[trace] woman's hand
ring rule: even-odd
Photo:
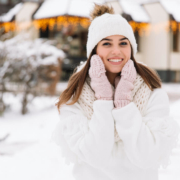
[[[91,57],[90,64],[89,75],[91,79],[91,86],[95,93],[95,97],[98,99],[103,100],[112,100],[113,98],[113,91],[110,83],[105,73],[106,72],[105,67],[102,60],[101,59],[98,55],[94,55]]]
[[[131,92],[133,90],[134,86],[134,84],[133,84],[136,78],[137,73],[136,72],[136,68],[135,70],[134,64],[132,60],[128,60],[128,61],[124,66],[122,69],[121,75],[121,79],[118,75],[115,80],[115,85],[116,89],[115,90],[114,103],[116,108],[120,108],[125,106],[131,102],[132,101]]]

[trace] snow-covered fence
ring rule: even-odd
[[[43,39],[30,40],[27,34],[21,34],[11,39],[4,41],[0,41],[0,90],[1,94],[0,99],[0,113],[4,110],[5,106],[3,102],[3,92],[12,92],[17,93],[22,92],[24,95],[22,103],[22,112],[24,115],[27,111],[26,107],[28,102],[27,98],[28,94],[32,94],[35,96],[39,94],[47,94],[52,95],[55,93],[56,85],[59,80],[61,72],[61,65],[65,55],[63,51],[58,49],[50,44],[49,41],[41,40]]]

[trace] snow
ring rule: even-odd
[[[3,83],[7,90],[14,91],[24,91],[26,87],[27,82],[29,90],[33,88],[37,88],[38,85],[43,86],[44,77],[47,77],[47,72],[43,70],[44,66],[53,65],[60,68],[60,64],[65,57],[65,53],[61,50],[50,44],[54,42],[47,40],[43,39],[39,39],[31,40],[27,35],[19,34],[13,38],[5,41],[1,43],[0,50],[0,55],[6,60],[0,68],[0,80],[1,90],[3,87]],[[51,70],[50,74],[52,79],[56,75],[56,71]],[[44,91],[47,87],[47,82],[45,87],[41,87]],[[3,107],[1,102],[0,104],[0,109]],[[14,83],[18,81],[22,83]],[[41,70],[37,71],[39,67]]]
[[[161,3],[168,13],[173,15],[174,19],[178,22],[180,22],[180,9],[179,11],[180,7],[180,0],[160,0]]]
[[[3,42],[0,41],[0,51],[4,51],[7,55],[8,60],[11,61],[17,61],[20,59],[26,61],[27,64],[27,59],[29,59],[29,62],[34,66],[32,67],[36,67],[40,65],[45,65],[58,64],[57,58],[63,59],[65,58],[65,54],[62,50],[58,49],[50,44],[49,41],[44,41],[46,40],[40,39],[30,40],[30,39],[27,34],[20,34],[10,39]],[[36,57],[36,59],[35,59],[32,57]]]
[[[130,0],[119,0],[119,2],[122,7],[123,11],[127,14],[131,15],[132,19],[137,22],[146,22],[146,23],[150,22],[150,19],[147,13],[143,7],[138,3],[136,1]]]
[[[111,1],[112,0],[68,0],[64,1],[58,0],[45,0],[34,16],[35,19],[40,19],[54,17],[65,15],[69,15],[89,18],[89,14],[90,12],[93,8],[93,2],[100,4]],[[154,0],[135,0],[137,1],[131,0],[118,0],[123,9],[123,11],[127,14],[131,15],[132,19],[137,22],[150,22],[150,19],[147,13],[141,5],[140,6],[141,3],[154,2]],[[173,16],[177,22],[180,22],[180,13],[179,9],[180,5],[180,0],[159,0],[168,13],[173,15]],[[0,17],[0,22],[10,22],[15,15],[19,12],[23,4],[24,3],[20,3],[15,6],[8,12]]]
[[[72,173],[73,164],[66,165],[64,159],[61,155],[61,149],[52,142],[51,139],[52,133],[56,126],[59,120],[58,112],[54,105],[57,100],[58,96],[51,97],[43,96],[37,97],[28,105],[29,113],[25,115],[21,115],[20,113],[22,94],[14,95],[6,92],[4,99],[6,103],[11,105],[9,108],[0,119],[0,140],[8,135],[5,141],[0,142],[0,179],[5,180],[42,180],[74,180]],[[166,170],[162,169],[159,170],[159,180],[180,180],[180,174],[179,170],[180,164],[180,142],[177,148],[173,150],[173,153],[171,159],[171,164]],[[180,84],[169,84],[167,83],[162,85],[168,94],[175,93],[177,96],[176,101],[170,102],[171,114],[178,122],[180,125],[180,114],[179,110],[180,104]],[[63,90],[67,87],[67,82],[59,83],[57,88]]]
[[[64,1],[54,0],[46,0],[41,6],[37,12],[35,13],[34,18],[37,19],[52,17],[54,17],[62,15],[66,13],[67,11],[68,6],[69,2],[69,0]]]
[[[93,3],[102,4],[106,2],[110,2],[113,0],[68,0],[64,1],[54,0],[46,0],[35,14],[34,17],[36,19],[41,19],[46,18],[59,16],[64,15],[70,15],[74,16],[85,17],[89,18],[89,14],[91,10],[92,10],[94,5]],[[126,13],[131,15],[134,21],[141,22],[150,22],[149,17],[141,5],[135,1],[119,0],[120,5],[121,4],[124,11]]]
[[[70,5],[69,7],[68,14],[71,15],[83,17],[85,17],[89,18],[89,14],[90,12],[93,8],[93,3],[91,1],[83,0],[73,0]]]
[[[68,0],[64,1],[56,0],[46,0],[35,14],[34,17],[36,19],[40,19],[54,17],[65,15],[77,16],[84,17],[89,17],[89,14],[90,12],[93,8],[93,2],[97,2],[95,3],[101,4],[105,2],[105,0]]]
[[[29,105],[30,113],[24,116],[19,114],[20,106],[20,102],[22,99],[22,95],[20,94],[15,97],[11,94],[6,94],[5,97],[7,104],[11,103],[11,109],[5,113],[3,117],[0,118],[0,137],[9,134],[9,136],[6,141],[0,143],[0,179],[7,180],[25,180],[39,180],[41,179],[46,180],[73,179],[71,171],[73,165],[69,166],[65,165],[64,159],[60,156],[61,152],[59,148],[55,144],[51,142],[51,135],[56,125],[59,120],[58,113],[54,105],[57,97],[39,97],[33,100],[31,105]]]
[[[43,59],[44,60],[39,63],[39,64],[44,65],[57,65],[57,60],[56,56],[49,56],[51,57],[47,57]]]
[[[163,83],[162,87],[163,87],[169,96],[171,100],[171,102],[173,102],[177,100],[177,98],[180,98],[180,87],[179,83]]]
[[[0,17],[0,22],[10,22],[15,15],[19,12],[22,7],[23,3],[20,3],[16,5],[5,14],[1,16]]]

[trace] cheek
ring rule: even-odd
[[[106,54],[106,51],[102,48],[97,49],[99,48],[97,48],[96,54],[99,55],[103,62],[106,60],[104,60],[106,56],[105,52]]]
[[[131,56],[131,49],[129,47],[127,50],[126,48],[125,55],[128,60],[129,60]]]

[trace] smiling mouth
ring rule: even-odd
[[[120,62],[124,60],[122,59],[108,59],[108,61],[113,62]]]

